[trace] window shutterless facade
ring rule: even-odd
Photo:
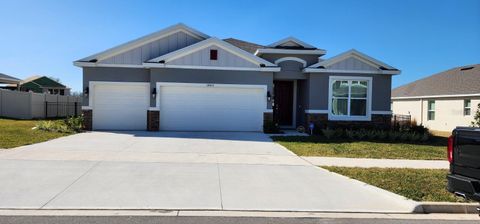
[[[429,100],[428,103],[428,109],[427,116],[427,120],[435,120],[435,101],[433,100]]]
[[[371,120],[371,95],[372,90],[371,85],[372,81],[372,77],[353,77],[331,76],[329,79],[329,120]]]
[[[470,99],[466,99],[465,101],[464,99],[464,116],[468,116],[471,115],[471,101]]]

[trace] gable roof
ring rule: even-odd
[[[15,84],[20,82],[21,80],[17,78],[1,73],[0,74],[0,83],[11,84]]]
[[[41,76],[36,75],[32,76],[20,81],[19,84],[21,86],[28,85],[32,85],[42,87],[49,87],[66,88],[66,86],[48,77],[44,76]],[[8,86],[12,87],[16,87],[18,85],[16,84],[13,84]]]
[[[435,96],[436,97],[445,97],[457,95],[480,95],[480,64],[476,64],[472,65],[469,65],[457,67],[441,72],[419,80],[410,83],[396,88],[392,90],[392,99],[413,98],[423,98]]]
[[[257,49],[261,49],[265,48],[265,46],[254,43],[241,40],[233,38],[226,38],[228,39],[223,39],[224,41],[229,43],[243,50],[253,54]]]
[[[385,63],[371,57],[354,49],[350,50],[333,57],[319,62],[308,67],[306,70],[310,72],[322,72],[329,71],[328,67],[351,57],[353,57],[369,65],[378,69],[377,73],[384,74],[399,74],[401,71]]]
[[[200,40],[203,40],[209,38],[209,36],[201,32],[189,27],[182,23],[177,24],[153,33],[114,47],[96,54],[77,60],[77,62],[96,62],[127,51],[145,44],[162,38],[171,34],[178,32],[185,32],[195,37]]]
[[[258,57],[235,46],[227,42],[214,37],[211,38],[183,48],[178,50],[161,56],[147,61],[148,62],[143,64],[158,63],[163,62],[163,64],[167,64],[168,62],[186,55],[190,54],[194,52],[208,47],[214,45],[219,47],[246,60],[252,63],[256,64],[260,67],[276,67],[278,66],[262,58]]]
[[[317,49],[316,47],[300,40],[294,37],[290,36],[290,37],[285,38],[273,43],[269,45],[268,46],[268,47],[277,48],[281,48],[306,49]],[[299,45],[301,47],[289,47],[281,46],[281,45],[289,42],[293,42]]]

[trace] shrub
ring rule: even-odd
[[[387,132],[383,130],[379,130],[377,134],[378,139],[383,140],[385,140],[388,136],[388,132]]]
[[[409,140],[413,142],[419,141],[422,136],[422,134],[414,132],[410,132],[409,135],[410,133],[409,138]]]
[[[338,129],[335,129],[334,137],[337,138],[342,138],[344,135],[344,130],[340,128],[336,128]]]
[[[426,132],[424,133],[423,133],[420,139],[420,141],[424,142],[428,141],[430,137],[430,133]]]
[[[410,139],[410,132],[404,131],[400,133],[399,139],[402,141],[406,141]]]
[[[355,139],[356,135],[356,132],[354,130],[350,130],[348,129],[346,130],[345,131],[345,136],[350,139]]]
[[[322,129],[321,131],[324,136],[328,139],[330,139],[334,137],[336,132],[336,131],[329,128],[325,128],[327,129]]]
[[[361,140],[365,138],[367,135],[367,131],[365,129],[361,129],[357,131],[356,134],[357,139]]]
[[[366,131],[366,136],[369,140],[373,140],[377,138],[378,134],[376,130],[372,129],[374,130],[370,130]]]
[[[480,102],[477,106],[477,109],[474,115],[474,121],[471,122],[471,126],[474,127],[480,127]]]
[[[62,120],[50,120],[42,121],[38,122],[36,126],[39,130],[52,132],[71,133],[76,133],[81,131],[83,127],[83,117],[81,116],[79,117],[70,117],[66,119]]]
[[[272,134],[274,134],[281,133],[281,132],[277,124],[272,121],[266,121],[263,127],[265,133]]]
[[[394,141],[400,138],[401,133],[396,131],[391,131],[388,133],[388,137],[390,141]]]

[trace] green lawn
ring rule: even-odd
[[[284,146],[299,156],[313,156],[336,157],[361,158],[375,158],[398,159],[414,159],[437,160],[446,160],[446,138],[442,137],[434,137],[426,143],[394,143],[373,141],[345,140],[341,139],[329,140],[319,136],[275,136],[271,138],[276,142]]]
[[[455,202],[465,202],[464,198],[456,197],[451,193],[446,190],[447,181],[446,177],[448,170],[413,169],[383,168],[357,168],[335,167],[322,167],[329,170],[361,181],[398,194],[417,201],[432,201]]]
[[[0,118],[0,148],[11,148],[45,141],[63,136],[70,135],[66,133],[50,132],[36,130],[32,130],[38,121],[36,120],[18,120],[6,119]]]

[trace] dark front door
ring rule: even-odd
[[[274,81],[274,118],[277,123],[282,126],[289,126],[293,125],[293,81]]]

